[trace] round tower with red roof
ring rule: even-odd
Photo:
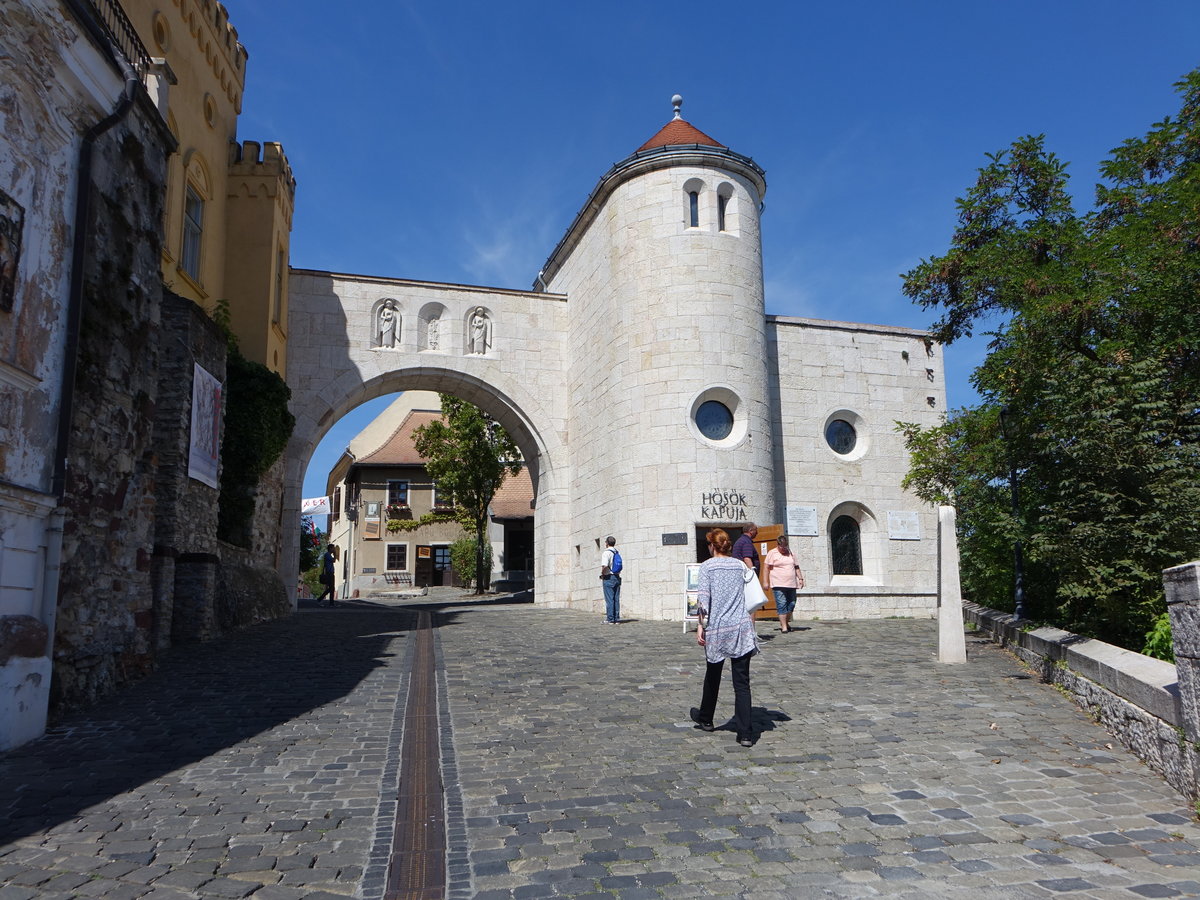
[[[638,581],[636,607],[643,616],[670,617],[667,607],[679,605],[677,584],[660,583],[662,566],[646,567],[646,581],[639,579],[637,560],[662,554],[665,540],[680,541],[679,523],[770,521],[775,517],[775,483],[759,216],[766,188],[763,170],[751,159],[733,151],[680,117],[682,98],[675,96],[673,118],[632,154],[603,176],[539,275],[538,288],[567,295],[572,503],[576,547],[590,552],[593,537],[615,533],[630,564],[626,582]]]

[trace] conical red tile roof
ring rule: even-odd
[[[699,130],[683,119],[676,118],[671,120],[651,138],[638,149],[639,152],[660,147],[673,145],[700,144],[724,148],[725,146]]]

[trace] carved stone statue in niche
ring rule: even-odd
[[[377,334],[379,347],[390,349],[395,348],[398,315],[395,300],[389,298],[385,300],[378,313]]]
[[[427,346],[429,350],[438,350],[440,337],[440,318],[436,316],[429,318],[427,325]]]
[[[491,324],[486,312],[482,307],[476,307],[470,321],[469,347],[471,354],[484,355],[491,343]]]

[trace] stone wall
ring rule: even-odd
[[[221,542],[218,578],[215,588],[215,604],[216,622],[221,631],[227,632],[290,614],[292,607],[284,584],[277,571],[264,565],[255,553]]]
[[[163,338],[172,350],[162,356],[154,438],[158,466],[157,477],[153,570],[155,649],[166,649],[173,637],[202,639],[214,635],[211,592],[203,592],[203,573],[215,542],[219,490],[188,475],[194,375],[197,365],[222,382],[225,378],[226,337],[210,318],[192,302],[167,291],[163,303]]]
[[[152,582],[157,464],[154,430],[162,351],[160,248],[166,186],[166,158],[172,140],[156,110],[143,96],[120,123],[100,137],[95,146],[82,323],[68,460],[62,566],[54,653],[54,697],[61,703],[87,702],[151,668],[154,650],[154,616]]]
[[[906,328],[773,316],[768,318],[769,353],[773,372],[774,439],[779,521],[785,521],[789,506],[814,510],[816,534],[790,534],[791,547],[805,573],[806,585],[797,595],[797,618],[917,616],[934,616],[937,604],[937,510],[901,487],[910,459],[895,422],[913,422],[929,427],[938,423],[946,405],[941,348],[923,332]],[[833,575],[830,525],[843,514],[858,522],[863,572],[859,576]],[[825,438],[826,427],[833,418],[852,424],[857,437],[849,453],[835,453]],[[917,526],[897,532],[890,524],[896,515]]]
[[[971,603],[963,603],[963,617],[1040,674],[1042,681],[1058,686],[1119,741],[1165,778],[1172,787],[1191,799],[1200,799],[1200,747],[1186,739],[1180,704],[1176,665],[1053,628],[1022,630],[1014,616]]]

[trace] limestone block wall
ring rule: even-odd
[[[900,487],[909,459],[895,423],[901,421],[933,426],[945,411],[945,392],[940,347],[915,330],[796,318],[769,317],[769,354],[773,371],[774,436],[778,506],[776,521],[786,523],[790,506],[815,519],[816,535],[792,534],[791,545],[805,572],[807,585],[798,596],[797,617],[870,617],[935,615],[937,600],[937,511]],[[843,513],[859,520],[863,568],[862,577],[833,575],[829,525]],[[838,454],[825,439],[826,426],[834,417],[850,422],[858,436],[850,453]]]
[[[337,419],[367,399],[400,390],[443,391],[475,403],[495,417],[517,441],[528,463],[535,484],[538,581],[550,602],[566,602],[567,496],[571,477],[566,448],[567,397],[561,388],[565,375],[566,302],[563,296],[292,269],[289,281],[289,350],[288,379],[297,426],[287,452],[283,508],[284,549],[281,573],[294,601],[294,568],[299,546],[300,485],[309,459],[318,442]],[[481,309],[486,326],[481,353],[473,345],[472,317]]]
[[[760,238],[758,227],[759,188],[746,178],[715,166],[681,164],[640,173],[613,187],[556,272],[548,287],[568,294],[572,457],[574,468],[572,503],[572,598],[574,605],[600,611],[603,603],[597,576],[603,537],[615,534],[624,559],[622,613],[632,617],[683,618],[682,566],[696,560],[695,529],[699,523],[768,520],[775,507]],[[701,436],[691,418],[703,399],[718,399],[733,410],[736,424],[730,439],[716,443]],[[731,492],[746,500],[735,509],[706,511],[705,494]],[[699,196],[699,224],[690,225],[688,194],[694,190]],[[727,196],[726,230],[718,229],[717,196]],[[685,534],[685,543],[663,545],[663,534]]]

